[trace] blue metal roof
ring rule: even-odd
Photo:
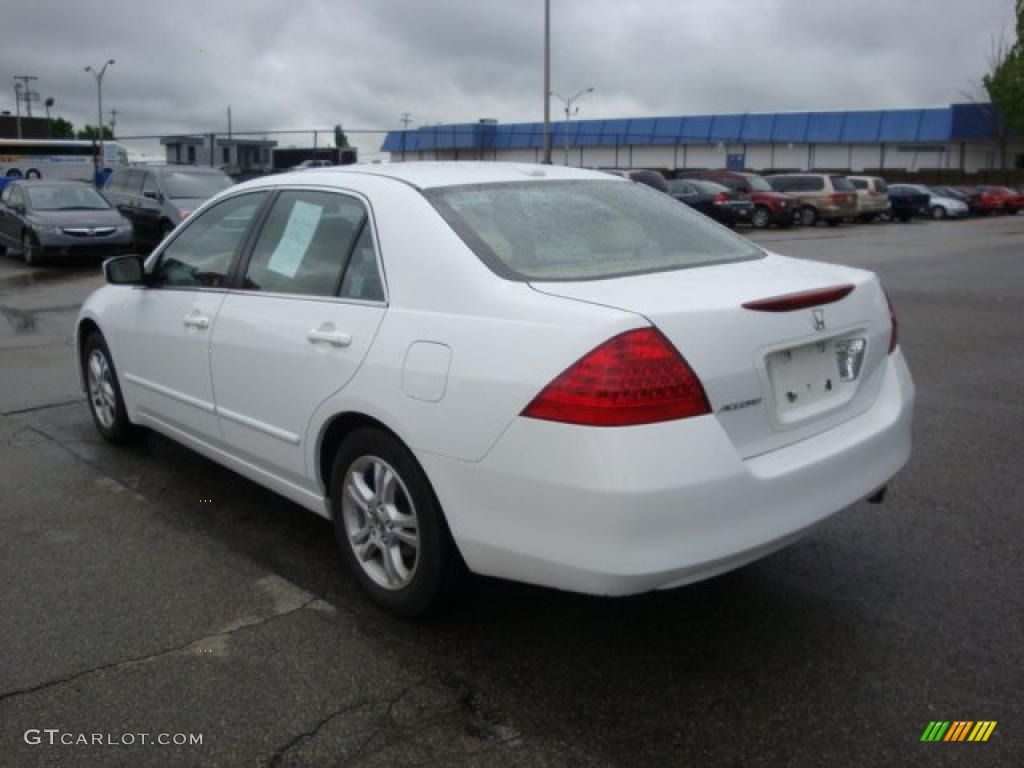
[[[752,113],[585,120],[569,123],[569,146],[657,145],[722,143],[918,143],[989,139],[993,135],[994,109],[991,104],[954,104],[948,108],[772,113]],[[414,130],[388,132],[381,151],[395,152],[441,149],[531,149],[543,146],[543,127],[541,123],[494,124],[468,123],[419,127]],[[564,120],[551,123],[553,146],[564,147],[566,126]]]

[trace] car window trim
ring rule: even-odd
[[[249,225],[245,236],[241,239],[240,244],[232,256],[232,260],[225,277],[224,285],[218,287],[202,286],[174,286],[155,284],[146,284],[147,289],[156,290],[176,290],[216,292],[225,292],[231,289],[232,279],[235,273],[242,249],[249,241],[255,222],[266,213],[266,199],[257,208]],[[180,236],[185,229],[181,229],[151,254],[144,264],[144,274],[151,276],[156,271],[165,252]],[[251,194],[265,194],[267,199],[273,197],[273,190],[262,188],[244,190],[217,200],[200,209],[204,212],[238,197]]]
[[[389,307],[389,293],[377,231],[373,207],[366,196],[353,189],[308,184],[258,188],[252,191],[271,191],[270,200],[258,213],[260,217],[259,225],[250,234],[244,244],[244,250],[239,256],[235,271],[225,283],[226,289],[236,294],[307,300],[315,300]],[[357,237],[353,239],[333,295],[329,296],[319,296],[308,294],[274,292],[246,289],[244,285],[244,277],[249,265],[254,247],[276,200],[284,191],[302,191],[325,192],[345,195],[357,199],[364,207],[363,222],[359,229]],[[383,300],[347,299],[339,295],[341,286],[359,236],[368,225],[370,232],[378,274],[384,295]]]

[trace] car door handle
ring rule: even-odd
[[[351,335],[334,329],[330,324],[312,329],[307,333],[307,338],[310,343],[317,343],[324,342],[338,348],[350,346],[352,340]]]
[[[187,327],[192,327],[200,329],[205,329],[209,327],[210,322],[209,318],[196,311],[195,311],[183,317],[183,324]]]

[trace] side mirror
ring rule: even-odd
[[[137,255],[132,254],[110,258],[103,262],[103,272],[107,283],[114,285],[143,285],[145,281],[144,267],[142,258]]]

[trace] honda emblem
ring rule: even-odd
[[[821,331],[826,328],[825,318],[823,309],[814,309],[812,312],[812,318],[814,330]]]

